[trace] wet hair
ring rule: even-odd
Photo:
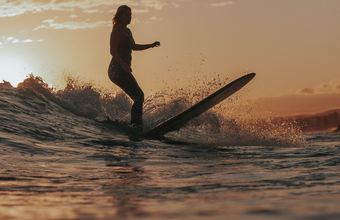
[[[131,11],[131,8],[129,6],[125,5],[120,5],[122,6],[119,6],[112,20],[113,24],[113,25],[120,22],[120,19],[125,12],[130,11]]]

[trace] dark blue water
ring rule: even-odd
[[[328,132],[310,133],[302,133],[293,125],[283,125],[279,127],[270,123],[269,118],[266,125],[257,121],[244,121],[244,115],[240,113],[227,117],[222,117],[219,112],[225,108],[220,106],[217,112],[210,111],[195,120],[182,130],[168,134],[166,141],[137,138],[123,125],[128,119],[130,104],[129,100],[121,94],[110,97],[100,97],[92,88],[77,88],[48,95],[47,91],[27,85],[16,88],[0,84],[0,219],[175,219],[340,219],[340,134]],[[186,107],[190,100],[178,98],[169,102],[164,102],[164,96],[159,94],[149,98],[145,104],[145,117],[146,129],[156,124]],[[117,120],[121,123],[103,123],[109,116],[111,121]],[[226,105],[234,107],[238,104],[228,101]]]

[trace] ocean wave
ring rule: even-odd
[[[70,77],[65,88],[57,91],[49,87],[42,78],[31,75],[15,88],[6,82],[0,83],[0,102],[2,114],[1,121],[4,131],[20,134],[30,135],[38,139],[62,139],[70,134],[81,137],[83,134],[66,127],[69,125],[85,123],[79,118],[90,119],[95,122],[116,121],[127,124],[130,116],[131,101],[123,92],[107,93],[95,88],[89,83],[79,83]],[[166,136],[176,140],[215,145],[261,145],[298,146],[305,145],[305,141],[300,137],[301,131],[295,122],[282,122],[278,123],[270,117],[264,119],[255,117],[250,107],[243,102],[241,94],[237,94],[187,123],[187,126],[178,131],[170,133]],[[182,89],[174,91],[161,91],[146,98],[144,106],[144,122],[146,130],[179,113],[207,96],[207,91],[220,85],[220,81],[216,81],[217,85],[205,85],[195,92],[195,88]],[[115,130],[119,131],[120,123],[114,125]],[[122,128],[122,132],[129,131]],[[81,116],[80,118],[71,115]]]

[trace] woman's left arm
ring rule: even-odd
[[[144,50],[151,48],[160,46],[160,42],[157,41],[151,44],[134,44],[132,48],[132,49],[137,51]]]
[[[141,50],[145,50],[151,48],[160,46],[160,42],[156,41],[154,43],[150,44],[136,44],[131,31],[132,30],[128,29],[127,30],[131,38],[132,44],[133,42],[132,46],[132,50],[141,51]]]

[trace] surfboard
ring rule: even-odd
[[[162,136],[167,133],[173,131],[177,130],[184,126],[186,122],[187,122],[198,116],[206,111],[224,100],[239,90],[243,87],[255,77],[256,73],[251,73],[237,79],[223,87],[214,93],[205,98],[188,109],[165,121],[152,128],[152,129],[144,133],[145,136]]]

